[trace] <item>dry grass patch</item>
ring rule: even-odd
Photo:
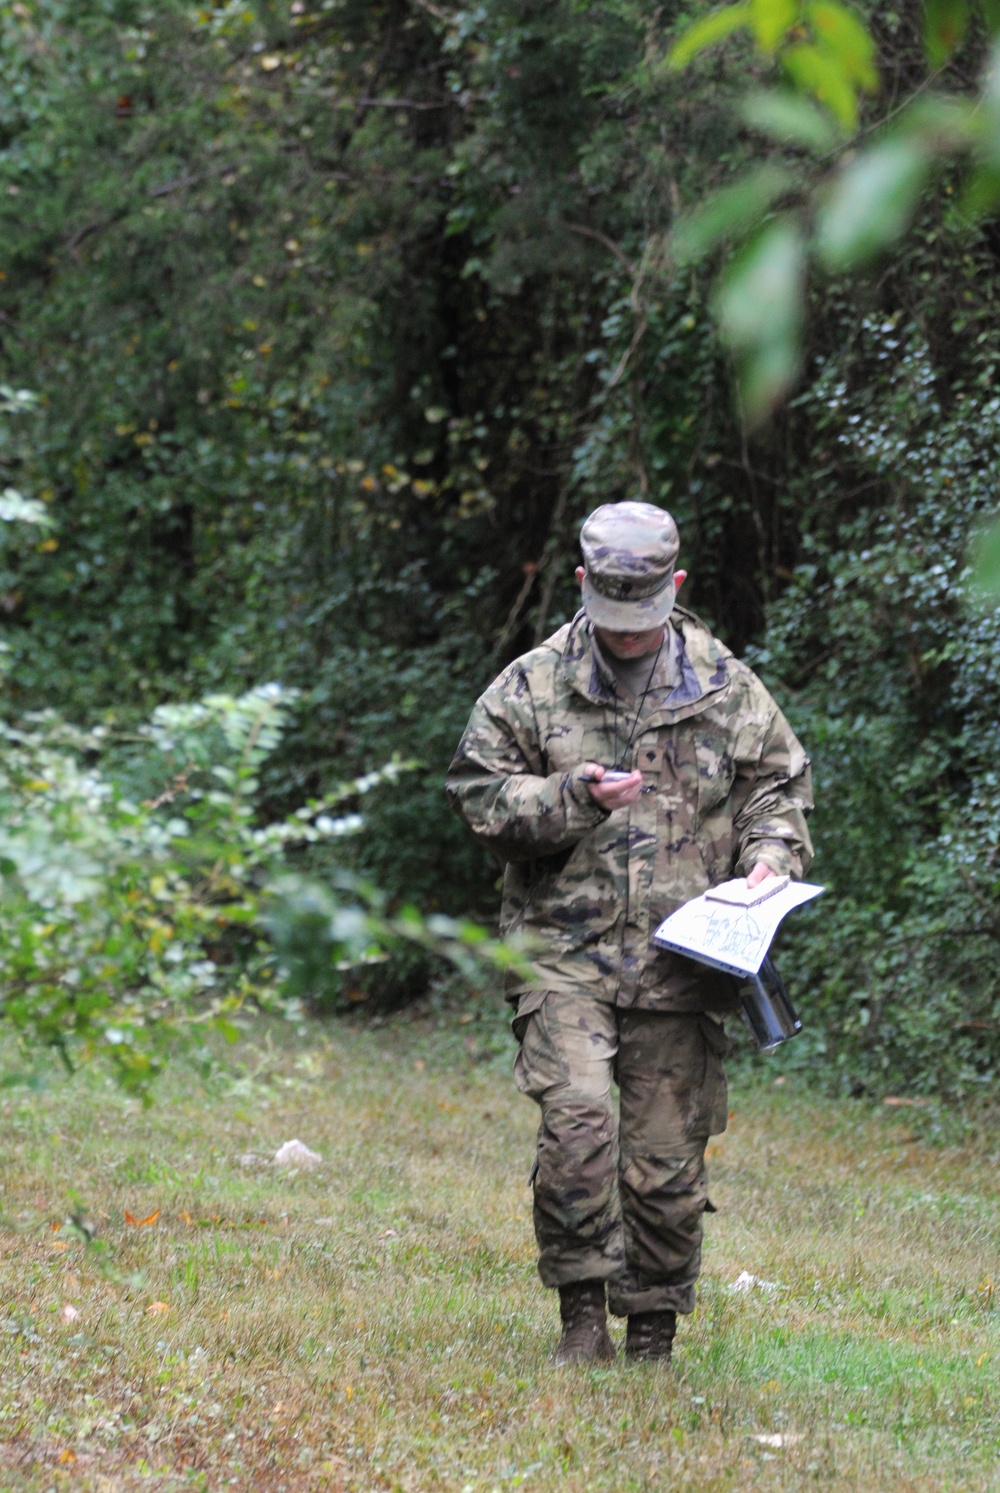
[[[1000,1213],[995,1151],[931,1148],[912,1136],[906,1117],[760,1084],[736,1093],[731,1131],[712,1145],[713,1200],[701,1307],[684,1328],[672,1372],[630,1367],[552,1372],[545,1364],[557,1330],[554,1299],[536,1283],[527,1178],[535,1111],[513,1090],[502,1029],[486,1016],[459,1032],[428,1017],[369,1032],[315,1027],[306,1038],[261,1026],[243,1052],[252,1071],[202,1087],[177,1072],[146,1113],[91,1074],[41,1095],[10,1095],[4,1108],[0,1274],[4,1358],[0,1418],[0,1486],[5,1490],[334,1490],[681,1489],[992,1490],[998,1485],[1000,1332],[994,1302]],[[317,1171],[279,1175],[262,1160],[295,1135],[324,1157]],[[90,1248],[62,1224],[80,1206],[99,1232]],[[731,1290],[742,1270],[775,1286]]]

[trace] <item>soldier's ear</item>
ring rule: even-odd
[[[575,575],[582,589],[583,582],[586,573],[584,567],[581,565],[576,567],[575,571]]]
[[[675,596],[679,591],[688,574],[685,570],[675,570],[673,578],[674,582]]]

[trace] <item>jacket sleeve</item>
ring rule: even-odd
[[[610,816],[595,803],[583,778],[583,764],[570,771],[547,773],[528,680],[515,663],[478,700],[448,773],[445,789],[450,803],[478,840],[505,861],[529,860],[564,851]]]
[[[810,761],[781,711],[757,680],[753,681],[765,710],[753,753],[738,763],[732,794],[734,834],[739,848],[735,874],[746,876],[760,860],[775,871],[801,880],[812,861],[813,849],[805,818],[813,806]]]

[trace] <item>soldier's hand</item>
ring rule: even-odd
[[[598,805],[611,812],[629,805],[637,800],[642,789],[643,781],[641,772],[637,770],[630,772],[627,776],[608,783],[603,782],[606,770],[602,765],[592,762],[584,763],[584,771],[588,780],[589,792]]]
[[[758,861],[747,877],[747,888],[751,889],[757,886],[765,880],[778,874],[770,867],[762,861]]]

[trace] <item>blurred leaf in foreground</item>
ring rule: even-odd
[[[976,599],[991,603],[1000,602],[1000,515],[996,515],[983,525],[974,536],[970,548],[970,559],[972,572],[971,589]]]
[[[838,136],[827,117],[811,102],[783,88],[752,93],[744,102],[741,112],[746,123],[752,128],[783,144],[801,147],[816,152],[824,153],[836,148]]]
[[[789,215],[766,227],[735,260],[725,274],[716,297],[716,310],[722,335],[736,357],[745,416],[751,426],[761,421],[787,392],[800,367],[806,249],[803,233],[797,218]]]
[[[899,137],[886,141],[858,155],[840,174],[821,212],[818,225],[818,245],[821,257],[830,270],[841,270],[865,261],[900,238],[915,211],[932,165],[929,147],[919,139]]]
[[[676,264],[683,264],[700,259],[724,239],[739,236],[756,226],[774,202],[796,184],[796,175],[780,165],[768,163],[734,183],[720,189],[677,225],[672,238],[671,247]]]
[[[828,52],[833,54],[846,76],[859,88],[873,93],[878,87],[878,75],[875,65],[875,48],[873,40],[857,15],[846,6],[827,0],[816,0],[808,8],[809,17],[814,31]]]
[[[969,19],[969,6],[966,0],[927,0],[925,12],[924,41],[928,62],[936,68],[946,63],[964,39]]]
[[[750,17],[750,7],[747,3],[725,7],[712,13],[691,25],[682,35],[669,53],[668,64],[672,70],[680,70],[702,51],[728,36],[737,29],[747,24]]]

